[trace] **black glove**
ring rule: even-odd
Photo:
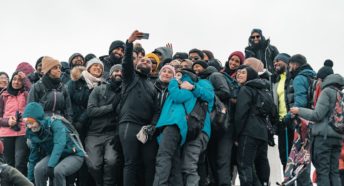
[[[47,172],[48,177],[51,179],[55,178],[54,177],[54,167],[48,167]]]

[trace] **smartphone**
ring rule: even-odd
[[[142,37],[140,38],[143,39],[149,39],[149,33],[143,33]]]

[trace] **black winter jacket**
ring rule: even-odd
[[[72,121],[72,117],[73,113],[71,103],[70,97],[66,87],[61,83],[59,85],[57,89],[48,89],[41,79],[32,86],[29,93],[28,99],[28,103],[32,102],[36,102],[40,103],[43,107],[46,115],[58,114],[64,116],[67,120]]]
[[[109,135],[113,135],[116,128],[118,122],[117,115],[115,112],[113,105],[114,102],[118,103],[121,98],[120,92],[121,94],[120,82],[117,89],[111,88],[110,84],[103,84],[94,88],[89,97],[87,109],[87,113],[91,121],[88,131],[87,135],[98,136],[105,135],[103,134]]]
[[[135,124],[142,125],[155,124],[156,120],[152,121],[153,115],[157,112],[158,108],[157,97],[157,92],[152,82],[149,80],[148,76],[137,71],[135,71],[132,57],[133,49],[133,43],[126,43],[124,59],[122,65],[123,82],[122,83],[122,96],[120,105],[119,124],[130,122]]]
[[[239,92],[239,96],[237,98],[235,117],[235,136],[236,140],[239,139],[239,136],[244,135],[252,137],[261,140],[268,141],[268,135],[267,124],[265,119],[261,117],[256,115],[255,106],[255,100],[257,92],[256,89],[265,89],[269,88],[269,84],[265,80],[259,79],[256,79],[249,81],[243,86],[241,88]]]
[[[273,74],[274,74],[274,68],[273,61],[274,59],[279,53],[278,49],[275,46],[271,45],[270,44],[270,40],[268,39],[266,40],[262,40],[262,46],[260,47],[253,47],[253,46],[250,42],[250,45],[245,48],[245,56],[246,58],[253,57],[259,59],[263,62],[265,68],[270,72]]]

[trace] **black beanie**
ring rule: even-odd
[[[288,64],[290,57],[291,56],[285,53],[280,53],[274,58],[274,62],[281,61],[285,62],[284,63]]]
[[[42,64],[42,59],[45,57],[43,56],[41,57],[36,61],[35,67],[36,71],[38,66],[41,62]]]
[[[80,57],[84,60],[85,60],[83,55],[80,53],[76,53],[72,54],[69,58],[68,62],[71,66],[72,64],[72,60],[77,57],[79,56]]]
[[[92,59],[97,57],[95,56],[97,55],[90,53],[86,55],[85,58],[85,63],[86,63]]]
[[[332,74],[334,74],[334,72],[332,68],[333,66],[333,61],[328,59],[326,61],[325,59],[324,66],[321,68],[320,68],[317,74],[317,78],[319,78],[323,80],[324,79],[329,75]]]
[[[297,55],[293,55],[289,60],[289,63],[296,63],[300,65],[301,66],[307,64],[307,62],[306,57],[300,54],[295,54]]]
[[[247,73],[247,80],[245,81],[248,81],[259,78],[258,72],[251,67],[246,65],[242,65],[238,67],[238,70],[242,69],[246,69]]]
[[[185,60],[183,59],[188,59],[188,54],[184,52],[176,52],[174,56],[173,55],[173,60],[176,59],[180,59]]]
[[[197,60],[199,61],[194,62],[192,66],[192,68],[197,64],[201,66],[205,69],[209,66],[206,62],[202,60]]]
[[[111,54],[113,50],[120,47],[121,48],[124,50],[124,46],[125,46],[124,42],[123,42],[119,40],[115,40],[117,41],[113,41],[110,46],[109,49],[109,56]]]

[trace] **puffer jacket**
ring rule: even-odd
[[[279,53],[278,49],[274,46],[270,44],[270,40],[269,39],[265,40],[262,39],[262,46],[258,48],[253,47],[252,42],[251,44],[251,40],[249,37],[249,46],[245,48],[245,56],[246,58],[253,57],[259,59],[263,62],[265,68],[270,72],[273,74],[274,74],[274,68],[273,61],[274,59]]]
[[[256,89],[268,89],[269,85],[268,81],[261,79],[255,79],[249,81],[243,86],[240,89],[238,96],[236,105],[235,120],[235,140],[239,139],[239,136],[244,135],[248,136],[265,141],[268,141],[268,135],[267,124],[265,119],[255,114],[256,112],[254,107],[255,103],[255,98],[257,93]]]
[[[329,123],[329,118],[332,112],[336,102],[337,96],[337,90],[330,86],[336,84],[344,86],[344,81],[343,77],[338,74],[333,74],[326,77],[322,85],[322,91],[319,98],[314,110],[309,109],[305,108],[300,108],[299,115],[300,116],[307,120],[314,121],[311,132],[313,136],[322,136],[327,137],[342,138],[343,136],[333,130]]]
[[[205,119],[204,128],[201,130],[209,136],[209,139],[211,134],[210,113],[212,109],[214,101],[214,92],[212,86],[208,80],[200,80],[196,83],[191,80],[187,75],[183,75],[181,81],[187,81],[195,85],[195,90],[191,91],[179,88],[179,84],[176,79],[172,79],[169,84],[168,88],[169,94],[165,102],[159,119],[156,126],[158,128],[169,125],[177,125],[179,129],[182,138],[181,141],[181,145],[185,144],[188,127],[187,126],[186,113],[190,113],[193,109],[195,105],[198,97],[199,98],[207,102],[208,102],[208,111]]]
[[[221,101],[227,105],[228,105],[229,101],[230,90],[228,86],[227,82],[223,74],[219,73],[217,69],[215,67],[209,66],[198,76],[203,79],[208,79],[214,88],[215,94]]]
[[[52,115],[52,113],[58,114],[63,116],[70,121],[72,121],[73,110],[72,109],[70,98],[69,94],[66,87],[61,83],[60,83],[59,87],[55,90],[48,90],[41,79],[37,82],[31,87],[27,101],[28,103],[32,102],[36,102],[41,103],[44,109],[46,115]]]
[[[6,164],[0,163],[0,185],[3,186],[34,186],[34,184],[29,181],[24,175],[15,168],[11,166]]]
[[[285,92],[286,100],[285,98],[287,110],[294,106],[297,107],[306,107],[308,106],[310,102],[307,97],[308,93],[309,82],[309,78],[315,78],[316,76],[316,72],[310,67],[311,66],[307,64],[302,66],[298,69],[298,70],[289,74],[285,83]],[[291,115],[289,111],[285,118],[287,123],[289,123],[291,116]]]
[[[19,123],[21,131],[15,131],[9,127],[8,123],[9,117],[14,116],[16,115],[16,111],[18,111],[23,114],[26,104],[26,100],[28,95],[28,91],[23,91],[19,92],[17,96],[10,95],[7,91],[4,91],[2,95],[1,93],[0,100],[0,127],[1,125],[0,132],[0,137],[24,136],[25,134],[26,127],[24,122]]]
[[[29,180],[33,180],[34,176],[34,167],[42,157],[40,156],[41,154],[40,150],[42,150],[47,154],[51,156],[48,162],[48,167],[54,167],[58,164],[60,160],[68,156],[72,155],[76,155],[82,157],[86,156],[85,155],[82,150],[78,148],[76,144],[72,141],[68,133],[68,129],[65,126],[60,119],[51,120],[51,118],[48,118],[40,122],[41,126],[41,130],[39,132],[35,133],[28,129],[26,133],[27,138],[31,141],[31,145],[29,159],[29,163],[28,176]]]
[[[117,112],[116,114],[112,104],[115,102],[119,103],[119,99],[121,99],[121,92],[120,81],[116,89],[110,87],[110,84],[103,84],[94,88],[89,97],[87,109],[87,113],[90,118],[91,122],[88,131],[88,135],[96,136],[109,135],[113,135],[116,128],[116,124],[118,123]]]
[[[90,94],[93,89],[89,89],[85,80],[82,75],[82,70],[83,72],[86,68],[82,66],[77,66],[72,69],[71,74],[71,81],[68,82],[66,86],[67,86],[71,101],[71,103],[73,111],[73,119],[72,121],[75,125],[78,131],[82,135],[87,132],[86,131],[88,126],[89,126],[90,122],[88,115],[86,111],[87,109],[87,105],[89,97]]]

